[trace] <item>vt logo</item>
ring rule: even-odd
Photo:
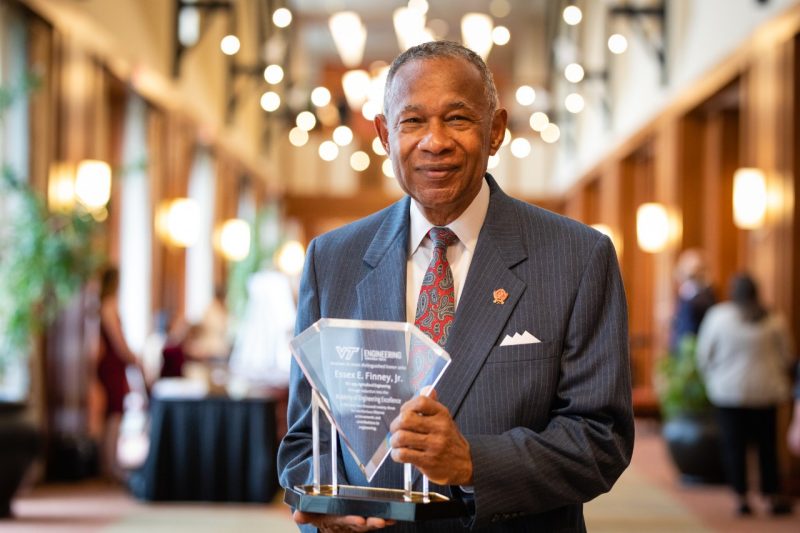
[[[351,360],[353,355],[361,349],[356,346],[336,346],[336,350],[340,359],[344,360],[349,361]]]

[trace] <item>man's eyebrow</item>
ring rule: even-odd
[[[471,109],[471,106],[464,101],[458,100],[459,101],[454,101],[445,105],[445,108],[449,110],[454,109]],[[400,113],[407,112],[417,112],[425,109],[425,106],[420,105],[416,104],[408,104],[399,110]]]

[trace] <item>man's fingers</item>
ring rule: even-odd
[[[426,396],[434,400],[434,401],[438,401],[438,395],[435,389],[431,386],[426,386],[421,389],[420,394],[422,396]]]
[[[427,396],[418,396],[402,404],[399,412],[409,411],[418,413],[427,416],[439,413],[447,409],[435,399]]]
[[[364,517],[355,515],[341,516],[337,516],[312,513],[307,513],[300,511],[294,511],[293,516],[294,521],[298,524],[311,524],[323,531],[350,531],[361,532],[384,528],[395,523],[394,521],[376,517]]]

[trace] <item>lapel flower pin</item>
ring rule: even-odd
[[[493,303],[503,305],[508,297],[508,294],[506,290],[502,288],[497,288],[493,293]]]

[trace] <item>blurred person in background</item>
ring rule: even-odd
[[[119,312],[118,296],[119,280],[119,270],[111,265],[102,273],[100,299],[100,339],[97,369],[98,378],[105,396],[105,422],[103,432],[101,454],[101,467],[103,475],[111,479],[122,479],[121,472],[116,461],[116,451],[120,423],[123,411],[124,399],[129,390],[126,374],[126,367],[130,365],[142,370],[136,355],[128,346],[123,333]]]
[[[697,346],[697,361],[705,382],[709,398],[716,407],[721,434],[723,458],[729,483],[737,496],[737,514],[749,516],[753,512],[747,497],[748,488],[746,455],[750,437],[755,440],[758,450],[760,487],[762,495],[768,500],[771,514],[788,514],[792,508],[780,495],[780,485],[777,460],[777,407],[790,398],[789,373],[793,359],[790,335],[783,317],[766,309],[760,301],[756,284],[748,274],[739,274],[733,277],[730,287],[730,301],[720,303],[710,308],[700,327]]]
[[[675,278],[677,285],[677,296],[670,334],[670,353],[677,353],[681,339],[688,334],[696,335],[706,312],[717,301],[714,292],[706,277],[706,265],[703,252],[695,247],[683,251],[679,257],[675,270]]]
[[[790,451],[800,458],[800,363],[797,363],[796,376],[794,392],[794,407],[792,420],[787,435],[787,443]]]

